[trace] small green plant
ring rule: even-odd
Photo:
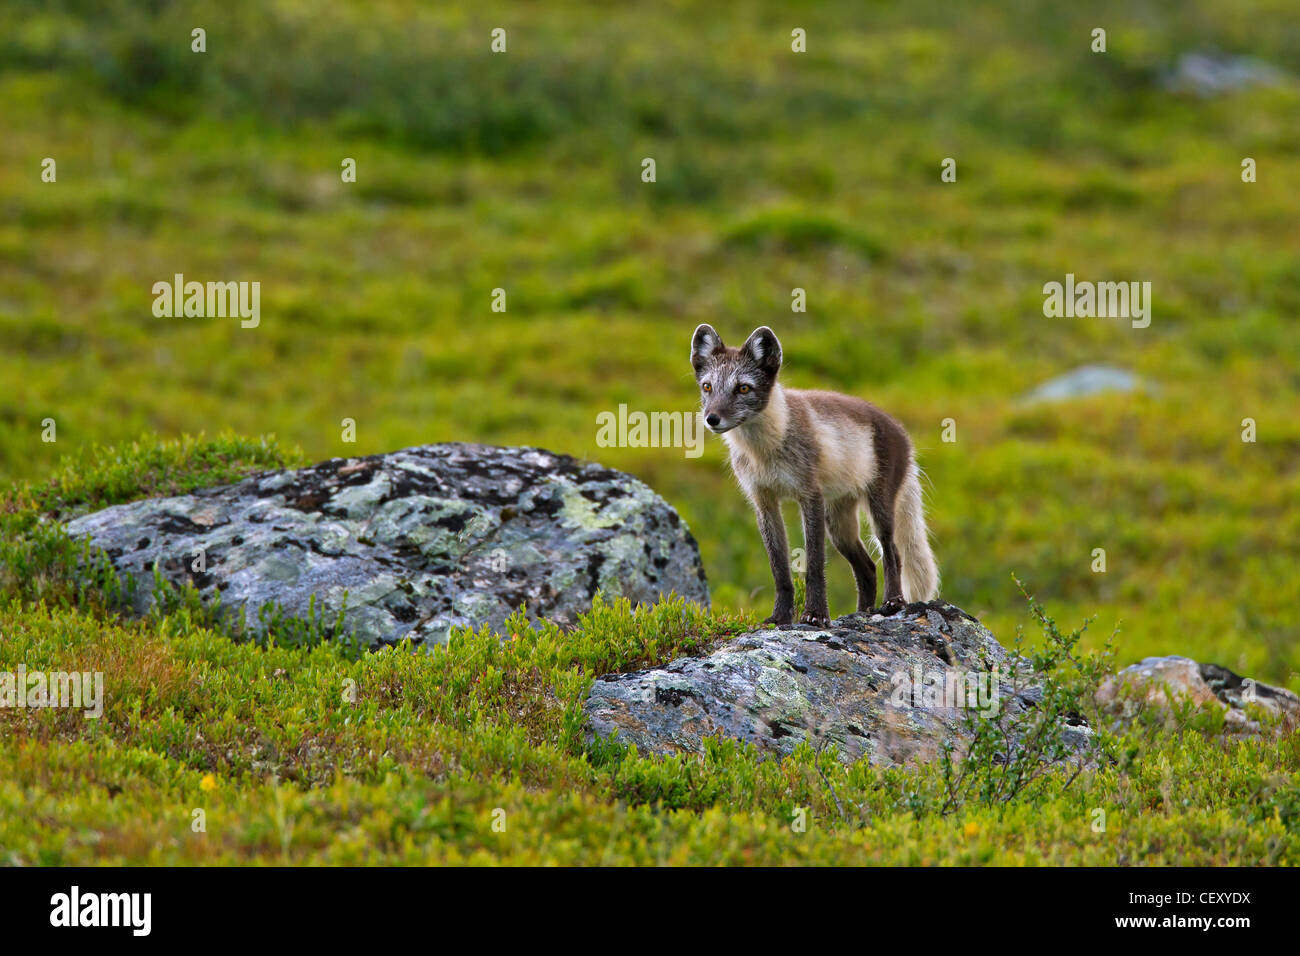
[[[942,783],[939,813],[947,816],[972,803],[993,807],[1015,801],[1037,802],[1053,782],[1064,791],[1088,765],[1115,758],[1115,739],[1102,728],[1094,696],[1101,681],[1112,672],[1113,634],[1101,650],[1082,654],[1078,647],[1089,622],[1065,635],[1017,577],[1016,584],[1028,602],[1030,614],[1043,631],[1044,643],[1025,654],[1023,628],[1018,627],[1013,645],[1007,656],[1007,683],[1003,685],[1001,706],[989,717],[969,708],[963,711],[962,728],[966,749],[958,755],[958,745],[945,743],[940,760]],[[1071,739],[1071,728],[1089,728],[1086,740]],[[992,672],[992,662],[982,661],[985,672]]]

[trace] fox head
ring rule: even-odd
[[[700,324],[692,335],[691,362],[701,393],[702,412],[706,426],[715,433],[721,434],[742,424],[766,408],[782,362],[781,345],[772,330],[766,326],[756,329],[739,349],[726,347],[718,333],[709,324]]]

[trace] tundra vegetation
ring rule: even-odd
[[[701,757],[653,758],[584,744],[580,702],[593,676],[698,652],[753,624],[771,604],[766,559],[716,440],[693,460],[676,449],[598,446],[601,412],[689,410],[696,398],[683,343],[700,320],[736,337],[767,323],[782,337],[790,385],[847,391],[876,401],[908,425],[931,485],[928,509],[947,599],[977,615],[1004,641],[1026,622],[1042,658],[1063,669],[1053,706],[1087,708],[1087,663],[1114,630],[1114,663],[1177,652],[1298,690],[1297,606],[1300,602],[1300,343],[1291,321],[1300,307],[1300,86],[1300,11],[1281,1],[992,5],[823,3],[805,10],[762,0],[740,14],[707,5],[477,4],[470,13],[403,0],[381,5],[229,2],[198,15],[189,4],[15,0],[0,11],[0,473],[0,669],[106,671],[109,703],[98,721],[73,711],[0,709],[0,861],[8,863],[169,862],[1300,863],[1300,742],[1224,736],[1195,713],[1117,734],[1098,767],[1025,769],[1033,786],[1011,787],[994,760],[903,770],[843,765],[807,750],[776,763],[721,741]],[[635,473],[676,506],[699,539],[715,602],[711,615],[673,601],[638,610],[600,601],[575,631],[517,625],[506,635],[460,634],[446,652],[357,654],[322,621],[274,621],[271,641],[234,641],[182,593],[146,621],[116,615],[111,575],[89,582],[69,573],[81,556],[51,523],[78,510],[230,480],[254,470],[449,439],[539,445]],[[1043,315],[1043,285],[1070,273],[1082,281],[1151,282],[1150,323]],[[1204,98],[1173,90],[1165,77],[1183,53],[1212,50],[1254,55],[1293,80]],[[154,315],[152,287],[179,274],[196,281],[260,282],[260,320]],[[1151,388],[1044,404],[1019,401],[1038,383],[1089,362],[1131,369]],[[852,577],[837,557],[828,564],[832,613],[852,607]],[[1012,573],[1070,632],[1035,627]],[[790,52],[793,28],[807,30],[807,53]],[[495,27],[507,29],[507,53],[489,51]],[[1106,53],[1091,52],[1096,27],[1108,29]],[[206,29],[206,52],[190,51],[193,28]]]

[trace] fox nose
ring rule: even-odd
[[[716,428],[721,420],[719,416],[715,414],[708,414],[705,420],[707,425],[711,428]]]

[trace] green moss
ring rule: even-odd
[[[580,708],[593,674],[654,664],[704,649],[742,625],[676,601],[638,610],[599,601],[573,632],[513,620],[510,641],[462,631],[434,654],[398,647],[355,658],[331,642],[307,648],[236,644],[180,612],[128,624],[81,611],[32,607],[7,598],[0,607],[0,668],[101,670],[106,674],[106,709],[98,721],[62,710],[4,710],[0,747],[0,839],[10,864],[278,862],[351,863],[702,863],[1287,864],[1300,860],[1295,774],[1296,740],[1228,742],[1192,730],[1135,737],[1126,764],[1092,770],[1068,785],[1064,774],[1047,776],[1035,798],[987,805],[973,799],[957,815],[943,813],[944,782],[937,768],[880,770],[862,762],[849,766],[804,747],[784,761],[765,760],[736,741],[713,741],[703,757],[648,758],[608,745],[590,751],[583,739]],[[796,807],[809,813],[807,833],[791,828]],[[194,810],[203,811],[207,832],[193,831]],[[1103,810],[1105,831],[1093,829]]]

